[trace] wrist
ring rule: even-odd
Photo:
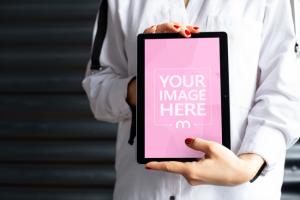
[[[127,91],[127,95],[126,100],[130,107],[134,107],[136,106],[135,104],[135,100],[136,96],[135,98],[136,94],[135,96],[136,91],[135,90],[134,83],[136,78],[134,78],[136,77],[132,78],[128,84]]]

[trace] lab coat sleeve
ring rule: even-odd
[[[121,26],[121,21],[118,15],[116,1],[109,1],[108,4],[107,30],[102,49],[100,60],[101,66],[104,67],[100,70],[90,70],[91,61],[88,63],[85,77],[82,82],[82,85],[88,97],[91,109],[96,119],[109,122],[118,122],[131,117],[131,110],[126,100],[128,84],[133,77],[128,75],[127,60],[124,44],[124,35]],[[97,29],[97,19],[95,24],[94,33],[94,39]]]
[[[262,173],[263,175],[274,168],[278,162],[285,160],[286,149],[292,146],[298,140],[300,131],[300,67],[295,54],[294,49],[296,38],[292,19],[290,1],[284,0],[269,0],[266,7],[264,19],[261,50],[259,59],[260,77],[255,97],[254,104],[248,115],[248,123],[243,141],[238,154],[247,153],[255,153],[261,156],[265,159],[267,166]]]

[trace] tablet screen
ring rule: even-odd
[[[188,39],[176,38],[154,39],[145,39],[144,63],[145,87],[144,97],[145,101],[144,113],[145,119],[144,129],[145,149],[145,158],[197,158],[202,157],[200,153],[187,147],[184,142],[186,138],[199,137],[208,140],[215,141],[222,144],[222,119],[220,67],[220,47],[219,38],[210,37],[212,38],[192,38]]]

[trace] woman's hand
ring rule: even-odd
[[[178,33],[185,37],[189,37],[194,33],[199,33],[200,31],[199,27],[198,26],[184,25],[179,23],[173,22],[171,23],[165,23],[157,25],[154,25],[148,28],[143,32],[146,33]]]
[[[187,138],[185,142],[191,148],[205,153],[205,156],[201,159],[197,161],[191,162],[179,162],[175,161],[161,162],[153,162],[147,163],[145,167],[148,169],[161,170],[169,172],[178,173],[185,177],[189,184],[194,185],[204,184],[225,185],[229,186],[241,184],[246,182],[252,179],[256,174],[264,162],[263,158],[256,154],[243,154],[238,157],[231,151],[222,145],[215,142],[205,140],[198,138],[193,139]]]

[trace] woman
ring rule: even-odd
[[[298,139],[300,115],[300,82],[298,77],[300,73],[300,67],[295,64],[296,57],[293,51],[295,39],[290,6],[290,1],[282,0],[188,0],[145,0],[141,1],[127,0],[110,0],[108,8],[108,23],[107,32],[100,59],[103,69],[92,73],[89,69],[89,63],[86,76],[82,83],[89,99],[92,110],[96,119],[119,123],[116,151],[116,181],[114,193],[114,200],[160,200],[175,199],[188,200],[193,199],[216,200],[220,199],[237,200],[280,199],[286,149],[293,145]],[[144,166],[136,163],[136,140],[131,146],[127,141],[130,135],[131,117],[131,108],[135,106],[136,100],[136,37],[138,33],[176,32],[185,37],[200,31],[224,31],[228,33],[229,56],[230,97],[231,121],[231,151],[221,145],[198,138],[187,138],[185,142],[189,147],[203,152],[207,155],[198,162],[185,163],[175,162],[152,162]],[[258,173],[259,177],[253,182],[249,182]],[[259,172],[263,165],[264,169],[260,175]]]

